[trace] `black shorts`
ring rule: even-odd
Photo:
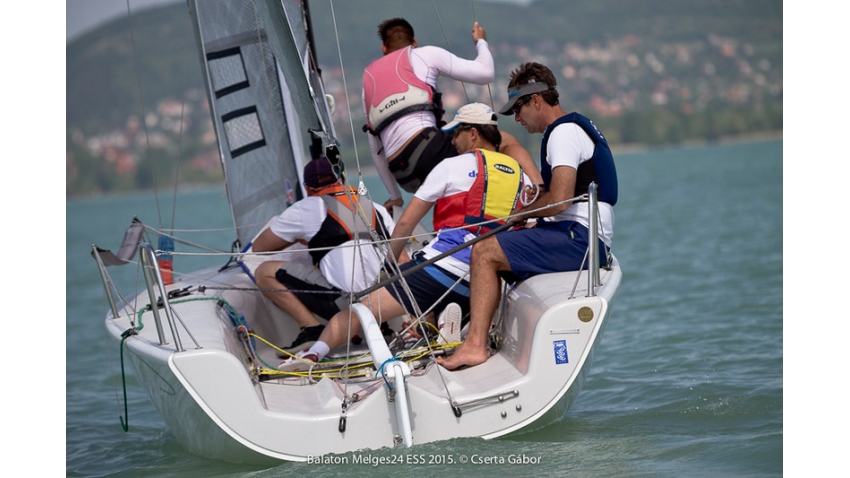
[[[295,262],[288,262],[276,271],[275,278],[288,289],[309,309],[314,313],[327,320],[331,319],[341,309],[335,301],[343,294],[340,290],[333,287],[321,273],[320,269]]]
[[[413,139],[389,164],[389,168],[401,188],[410,193],[415,193],[432,169],[445,158],[459,155],[458,151],[452,143],[452,133],[443,131],[437,128],[432,127],[421,130]]]

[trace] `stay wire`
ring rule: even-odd
[[[489,82],[486,86],[487,88],[490,101],[490,104],[491,108],[495,109],[495,105],[494,103],[493,96],[490,84]],[[475,8],[475,4],[474,0],[470,0],[471,5],[473,14],[473,18],[474,22],[477,22],[477,16]]]
[[[181,92],[181,103],[180,126],[179,130],[177,162],[175,170],[172,205],[171,227],[169,229],[173,234],[176,220],[177,200],[177,196],[180,172],[182,163],[185,117],[186,96],[189,58],[189,54],[191,25],[189,23],[191,17],[187,16],[187,25],[184,44],[183,81]]]
[[[371,196],[363,181],[362,169],[356,144],[356,134],[353,123],[353,117],[351,113],[351,102],[348,96],[347,77],[344,67],[333,0],[329,0],[332,21],[334,28],[335,39],[340,67],[342,73],[343,89],[346,99],[345,103],[348,110],[349,124],[352,134],[352,139],[359,183],[359,192],[364,195],[371,201]],[[412,293],[406,283],[406,281],[402,281],[402,288],[408,296],[412,299]],[[391,261],[396,269],[398,268],[397,258],[378,253]],[[356,300],[360,300],[364,297],[357,297],[352,294],[349,300],[349,304]],[[353,318],[351,313],[349,313],[349,335]],[[367,296],[366,298],[370,308],[372,308],[372,298]],[[418,312],[418,306],[414,300],[410,300],[414,305],[415,312]],[[372,247],[378,247],[373,241]],[[376,318],[380,321],[382,317]],[[381,304],[377,304],[379,309]]]
[[[451,52],[453,51],[449,40],[444,26],[440,15],[438,9],[434,0],[432,0],[432,4],[442,32],[447,45],[449,51]],[[467,103],[470,101],[468,91],[467,93],[465,82],[461,81],[461,83]]]
[[[128,24],[132,50],[140,104],[141,114],[141,122],[145,132],[146,147],[145,151],[145,155],[149,160],[150,146],[150,137],[147,125],[144,103],[144,99],[139,71],[139,64],[132,19],[130,0],[126,0]],[[152,185],[159,219],[160,229],[163,223],[161,209],[158,194],[158,190],[156,186],[156,181],[152,181]],[[155,176],[153,161],[149,162],[152,178]]]
[[[354,151],[355,160],[360,181],[362,182],[362,173],[356,139],[356,134],[351,113],[351,103],[348,94],[348,90],[346,76],[342,56],[338,30],[334,7],[333,0],[329,0],[332,21],[334,29],[335,39],[340,67],[343,84],[343,89],[346,100],[346,106],[348,113],[349,124],[352,134],[352,144]]]
[[[329,0],[332,22],[334,27],[335,41],[337,49],[339,63],[342,75],[343,89],[346,99],[346,106],[348,111],[349,123],[352,133],[352,139],[354,147],[355,160],[358,172],[359,186],[358,191],[360,195],[365,195],[368,199],[374,203],[368,189],[365,186],[362,176],[362,169],[356,144],[356,132],[353,125],[353,117],[351,113],[351,102],[348,96],[347,77],[344,66],[343,61],[333,0]],[[392,263],[391,267],[398,270],[399,265],[396,257],[386,253],[385,257]],[[413,299],[412,293],[403,281],[402,287],[413,304],[415,309],[419,309]],[[352,296],[349,302],[351,303],[355,300],[360,300],[363,298]],[[385,236],[389,238],[388,231],[385,231]],[[374,242],[371,246],[378,247]],[[367,300],[370,304],[372,300]]]

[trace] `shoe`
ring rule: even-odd
[[[308,352],[308,350],[302,350],[295,355],[281,362],[278,366],[278,370],[286,372],[292,372],[307,371],[314,367],[320,360],[317,354]]]
[[[301,327],[300,332],[292,344],[284,348],[285,351],[290,353],[295,353],[302,350],[309,349],[319,338],[325,326],[320,324],[316,326]]]
[[[389,344],[396,339],[396,332],[391,328],[387,322],[382,322],[380,325],[380,329],[386,343]]]
[[[437,345],[442,345],[460,342],[462,314],[460,306],[456,303],[449,303],[439,316],[438,321],[439,336],[437,340]]]

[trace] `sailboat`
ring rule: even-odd
[[[387,448],[409,448],[426,443],[461,437],[493,438],[541,427],[562,417],[576,398],[588,374],[622,276],[618,261],[612,254],[608,263],[601,266],[592,240],[586,269],[579,271],[539,275],[516,284],[505,284],[491,334],[492,357],[480,366],[449,372],[433,360],[452,349],[429,336],[409,347],[402,329],[409,316],[391,320],[394,338],[387,336],[364,306],[353,304],[354,318],[363,324],[362,343],[343,345],[310,371],[286,373],[275,370],[281,345],[290,343],[298,333],[297,325],[260,293],[252,279],[250,263],[258,261],[247,246],[274,216],[306,194],[301,187],[304,158],[322,155],[340,164],[340,150],[331,118],[333,102],[325,92],[314,54],[308,1],[189,0],[234,224],[236,248],[232,259],[205,269],[182,273],[170,265],[174,237],[162,231],[157,247],[144,239],[147,226],[134,219],[117,253],[94,245],[91,251],[102,277],[109,309],[103,323],[123,365],[128,362],[172,433],[193,454],[238,463],[305,461],[326,455]],[[145,281],[141,290],[124,295],[110,275],[111,266],[137,264]],[[592,218],[596,217],[594,187],[586,197]]]

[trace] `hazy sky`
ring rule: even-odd
[[[96,26],[121,16],[127,16],[127,0],[66,0],[66,42]],[[134,12],[158,5],[173,3],[181,3],[186,0],[129,0],[131,11]],[[494,2],[528,4],[534,0],[476,0],[482,2],[492,1]]]
[[[91,29],[118,17],[127,15],[127,0],[66,0],[66,42]],[[158,5],[173,3],[179,3],[184,0],[130,0],[130,10],[134,12]]]

